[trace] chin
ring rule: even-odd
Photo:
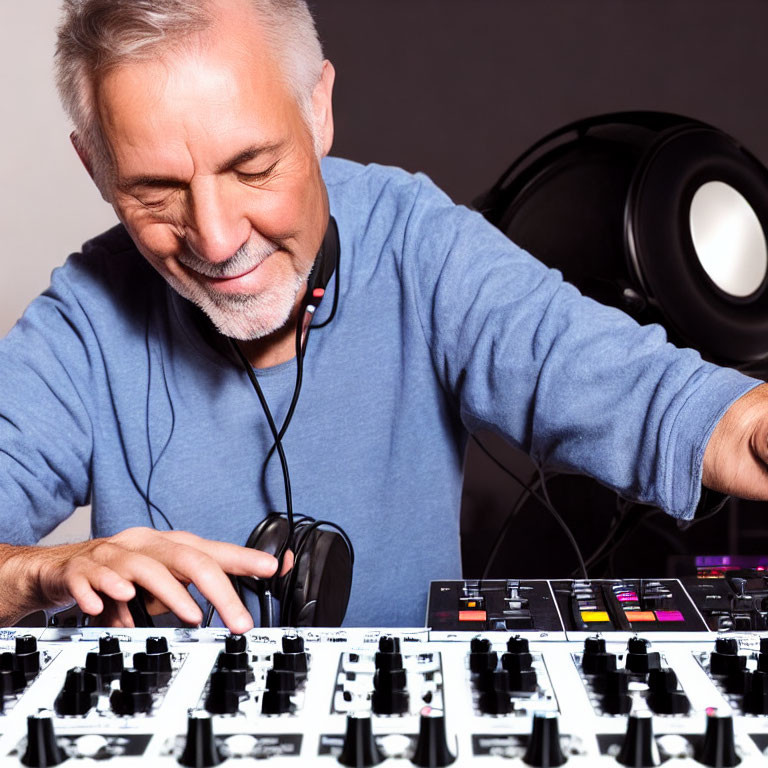
[[[239,341],[252,341],[266,337],[283,327],[289,319],[295,306],[297,296],[306,279],[297,275],[294,281],[271,286],[259,294],[224,294],[208,291],[197,285],[183,285],[174,280],[169,279],[169,283],[177,292],[200,308],[208,317],[221,334]]]

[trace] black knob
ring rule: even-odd
[[[765,636],[760,638],[760,653],[768,653],[768,636]]]
[[[150,688],[160,688],[167,684],[172,674],[172,661],[166,638],[162,637],[148,637],[145,646],[147,651],[135,653],[133,657],[133,666],[138,670],[148,676]]]
[[[36,637],[28,634],[15,637],[15,645],[14,664],[15,668],[21,670],[28,679],[38,674],[40,670],[40,654],[38,650]]]
[[[267,714],[277,715],[290,712],[294,708],[291,699],[291,695],[296,689],[295,675],[290,671],[270,669],[267,673],[266,680],[266,689],[263,694],[262,701],[262,713]]]
[[[62,763],[67,757],[58,746],[53,727],[51,713],[46,710],[41,710],[27,717],[27,745],[25,753],[21,758],[21,764],[35,768],[46,768]]]
[[[390,670],[382,669],[375,670],[373,682],[374,688],[372,696],[372,707],[375,714],[403,714],[408,711],[409,703],[409,697],[406,686],[406,673],[403,668]]]
[[[145,642],[145,647],[146,653],[151,655],[164,654],[169,653],[167,638],[160,636],[149,636]]]
[[[211,715],[204,710],[189,710],[186,740],[184,749],[178,760],[180,764],[189,768],[210,768],[221,763],[222,758],[214,739]]]
[[[601,701],[602,709],[609,714],[628,714],[632,706],[632,700],[628,693],[629,673],[625,670],[613,670],[598,678],[600,685],[595,685],[596,689],[602,690],[603,695]]]
[[[120,688],[111,692],[110,697],[110,706],[117,715],[125,716],[150,711],[153,700],[149,687],[149,682],[146,676],[134,668],[124,668],[120,675]]]
[[[584,673],[590,675],[602,674],[616,669],[617,665],[617,660],[616,655],[612,653],[600,652],[595,651],[586,653],[582,656],[582,669]],[[605,647],[604,641],[600,640],[600,646]]]
[[[273,668],[281,670],[286,670],[291,672],[298,678],[302,678],[306,676],[307,667],[306,654],[295,654],[276,652],[273,655]]]
[[[714,768],[727,768],[740,764],[740,759],[736,753],[734,736],[733,719],[730,711],[713,709],[707,711],[707,721],[703,744],[700,754],[695,757],[700,762]]]
[[[710,655],[710,671],[713,675],[720,676],[730,676],[738,673],[746,667],[746,657],[738,655],[738,643],[735,637],[718,637],[716,640],[715,650]]]
[[[284,666],[279,667],[289,669],[295,673],[298,679],[302,679],[306,676],[308,667],[308,659],[307,654],[304,649],[304,641],[301,636],[294,634],[287,634],[282,637],[282,660],[278,663]]]
[[[282,645],[282,651],[285,653],[305,653],[304,639],[299,635],[295,634],[284,634],[281,641]]]
[[[456,758],[448,749],[443,711],[426,707],[421,711],[419,733],[416,747],[412,760],[414,764],[423,768],[438,768],[452,764]]]
[[[536,673],[531,667],[531,655],[528,653],[508,653],[503,653],[501,661],[502,668],[506,670],[509,674],[511,690],[519,692],[532,692],[536,690],[537,684],[537,678]]]
[[[486,638],[478,636],[476,636],[470,639],[470,653],[490,653],[492,650],[492,644],[490,640]]]
[[[557,714],[553,712],[536,712],[533,717],[533,726],[527,749],[523,758],[524,762],[537,768],[553,768],[564,764],[568,758],[563,754],[560,743]]]
[[[633,637],[628,641],[628,651],[625,666],[629,671],[638,674],[645,674],[654,669],[659,669],[661,665],[659,652],[649,652],[650,644],[645,638]]]
[[[597,636],[592,636],[585,639],[583,652],[585,655],[600,654],[604,654],[606,651],[606,647],[604,638]]]
[[[768,714],[768,673],[758,669],[751,673],[745,671],[745,680],[743,706],[745,712],[749,714],[762,715]]]
[[[236,670],[245,670],[250,668],[250,659],[247,650],[247,642],[245,637],[241,635],[229,635],[225,641],[225,649],[219,656],[219,666],[227,669]]]
[[[24,673],[21,669],[16,668],[15,661],[15,655],[9,652],[0,653],[0,696],[9,695],[23,691],[27,684],[27,679]]]
[[[104,635],[99,640],[99,652],[89,652],[86,657],[86,670],[98,676],[104,688],[108,688],[111,681],[119,677],[124,667],[124,662],[118,638],[110,635]]]
[[[518,635],[510,637],[507,643],[507,648],[508,652],[517,654],[518,653],[529,653],[529,642],[527,638],[524,638]]]
[[[224,669],[216,669],[211,673],[208,693],[205,700],[205,709],[212,714],[233,714],[237,712],[239,707],[239,691],[235,674],[232,670]]]
[[[403,662],[402,655],[398,652],[389,653],[381,652],[377,652],[375,655],[375,666],[376,670],[394,671],[394,670],[403,670]]]
[[[384,635],[380,637],[379,644],[379,653],[400,653],[400,639],[397,637]]]
[[[503,670],[492,670],[481,674],[478,678],[478,687],[480,691],[478,704],[480,709],[484,714],[495,715],[509,714],[513,708],[511,697],[511,686],[508,671]]]
[[[338,758],[339,763],[345,766],[351,766],[355,768],[368,768],[382,762],[384,758],[375,741],[372,731],[371,717],[369,713],[351,713],[347,716],[346,727],[346,732],[342,751]]]
[[[98,696],[97,692],[98,684],[96,677],[81,667],[74,667],[67,672],[63,688],[55,700],[54,705],[56,713],[62,716],[67,715],[84,715],[97,704]]]
[[[471,674],[480,674],[487,671],[491,671],[496,668],[498,661],[497,653],[492,651],[478,651],[469,653],[469,666]]]
[[[647,710],[630,714],[628,720],[627,731],[618,756],[617,761],[623,765],[635,768],[647,768],[660,765],[661,761],[657,746],[653,735],[652,716]]]

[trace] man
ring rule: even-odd
[[[185,622],[199,623],[202,609],[186,589],[191,584],[234,632],[248,630],[253,620],[226,575],[270,576],[278,565],[272,556],[239,546],[267,512],[285,510],[282,475],[274,459],[261,471],[273,439],[247,376],[224,340],[232,338],[255,370],[278,426],[286,415],[295,377],[295,334],[307,281],[332,214],[339,224],[341,257],[315,318],[307,348],[302,395],[283,443],[292,470],[294,510],[342,524],[358,550],[348,623],[400,625],[422,624],[426,582],[459,576],[458,519],[462,456],[468,430],[494,428],[541,460],[589,473],[629,496],[658,504],[679,517],[692,516],[702,481],[717,490],[768,499],[768,393],[757,382],[666,345],[660,328],[639,328],[621,313],[595,305],[514,246],[475,214],[454,205],[427,180],[401,171],[326,159],[331,147],[333,67],[324,59],[303,0],[67,0],[57,53],[61,96],[76,126],[72,143],[123,226],[95,239],[55,274],[51,286],[0,345],[0,531],[0,624],[71,600],[107,624],[132,625],[127,605],[138,585]],[[78,505],[92,502],[93,540],[44,550],[32,545]]]

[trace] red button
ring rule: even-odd
[[[466,610],[462,611],[459,611],[459,622],[470,621],[474,622],[481,621],[486,621],[486,611],[470,610]]]

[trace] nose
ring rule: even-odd
[[[234,196],[230,194],[218,178],[212,176],[193,180],[190,189],[190,208],[185,229],[185,235],[188,247],[200,258],[213,263],[220,263],[231,257],[250,237],[250,222]]]

